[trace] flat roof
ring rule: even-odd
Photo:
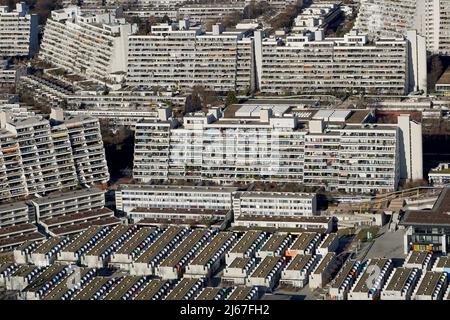
[[[22,235],[6,238],[0,240],[0,248],[8,247],[10,246],[19,245],[27,241],[32,240],[41,240],[46,238],[44,235],[37,231],[33,232]]]
[[[172,218],[146,218],[142,219],[137,222],[138,225],[146,225],[155,226],[167,225],[190,226],[206,226],[206,223],[199,219],[175,218],[170,217]],[[214,226],[223,222],[223,218],[213,222],[212,226]],[[218,216],[214,216],[215,219]]]
[[[372,268],[375,266],[380,270],[384,267],[388,260],[389,259],[371,259],[369,264],[364,272],[360,277],[356,285],[352,291],[353,292],[363,292],[367,293],[371,288],[368,286],[369,278],[371,277],[373,270]]]
[[[48,228],[51,232],[57,235],[65,235],[82,232],[88,228],[94,226],[99,226],[103,227],[108,226],[113,226],[122,223],[122,220],[114,216],[110,216],[88,221],[83,223],[79,223],[58,227]]]
[[[220,288],[216,287],[207,287],[202,290],[202,291],[196,298],[195,300],[213,300],[217,297],[220,292]]]
[[[427,257],[432,255],[431,254],[431,253],[427,251],[411,251],[411,252],[408,258],[405,262],[405,263],[410,264],[417,264],[421,266],[425,263]]]
[[[408,225],[437,226],[443,226],[450,227],[450,188],[448,187],[443,189],[436,202],[431,210],[416,210],[412,211],[410,210],[406,211],[402,221],[401,220],[400,224],[410,226]]]
[[[322,242],[320,246],[320,248],[328,248],[335,239],[339,237],[338,236],[336,233],[331,233],[326,235],[325,234],[325,238]]]
[[[441,85],[446,85],[450,84],[450,67],[448,67],[443,73],[436,83],[436,84]]]
[[[405,286],[410,275],[413,271],[414,269],[410,268],[401,267],[397,268],[396,268],[393,275],[387,286],[384,290],[389,291],[401,291]]]
[[[137,263],[148,263],[160,252],[178,235],[181,233],[184,227],[175,226],[171,226],[164,231],[163,234],[158,237],[135,261]]]
[[[315,193],[293,192],[281,192],[259,191],[244,191],[240,196],[241,199],[250,198],[271,198],[278,199],[282,198],[299,199],[313,199],[316,195]]]
[[[86,252],[84,254],[88,256],[98,256],[102,254],[109,248],[121,237],[127,232],[129,231],[131,227],[129,226],[122,225],[118,225],[102,239]]]
[[[44,271],[35,279],[34,279],[28,287],[26,287],[24,291],[32,292],[36,292],[38,291],[47,283],[54,277],[59,273],[64,270],[67,266],[57,264],[53,264]]]
[[[331,287],[336,289],[341,287],[341,285],[342,285],[349,274],[351,270],[355,264],[355,261],[351,260],[347,260],[346,262],[340,271],[337,276],[333,281]]]
[[[223,246],[224,246],[227,241],[232,239],[234,235],[232,232],[219,232],[194,259],[190,263],[190,265],[206,265],[213,257],[216,252]]]
[[[103,227],[99,226],[91,226],[83,232],[71,243],[65,248],[61,251],[66,252],[74,252],[74,253],[81,249],[91,238],[103,229]]]
[[[137,295],[134,299],[135,300],[152,300],[155,296],[168,282],[169,281],[164,280],[154,279],[149,282]]]
[[[117,254],[125,254],[129,255],[130,254],[148,237],[153,234],[156,230],[155,228],[149,227],[143,227],[140,229],[127,241],[114,253]]]
[[[44,267],[39,267],[32,265],[20,265],[18,269],[11,275],[14,277],[20,277],[24,278],[29,274],[34,271],[37,270],[41,271],[44,270]],[[39,275],[40,273],[36,274]]]
[[[282,245],[289,240],[289,236],[286,234],[281,234],[275,233],[271,235],[260,249],[260,251],[265,252],[274,252],[281,248]]]
[[[329,223],[332,217],[309,216],[274,216],[254,215],[241,215],[235,220],[242,221],[271,221],[288,222],[311,223]]]
[[[450,256],[442,256],[438,258],[436,266],[438,268],[450,268]]]
[[[250,277],[253,278],[261,278],[265,279],[281,260],[281,258],[279,257],[270,256],[266,256],[258,265],[255,270],[251,273]]]
[[[286,270],[295,271],[301,271],[306,265],[313,257],[314,256],[310,254],[304,255],[297,254],[291,261],[288,266]]]
[[[17,225],[5,227],[1,227],[0,230],[0,239],[3,238],[16,234],[20,234],[28,232],[37,231],[37,227],[33,224],[29,223],[23,223]]]
[[[110,278],[98,276],[96,276],[86,285],[76,294],[72,297],[72,300],[90,300],[91,297],[104,285],[110,280]]]
[[[306,250],[309,245],[315,240],[319,240],[319,238],[320,234],[315,232],[302,232],[296,239],[289,249],[294,250],[302,250],[302,251]]]
[[[43,219],[40,222],[50,227],[55,226],[53,225],[58,225],[76,222],[86,220],[88,219],[91,220],[99,217],[112,216],[115,214],[111,209],[105,207],[97,210],[92,210],[60,216],[55,217],[51,217]]]
[[[249,296],[253,288],[254,287],[246,286],[237,286],[228,297],[227,300],[245,300],[249,299]]]
[[[14,210],[24,210],[28,211],[28,207],[25,202],[26,201],[16,201],[14,202],[0,203],[0,212],[6,212]]]
[[[234,187],[210,186],[198,186],[176,185],[157,185],[135,184],[121,184],[118,188],[120,191],[129,189],[134,190],[150,191],[159,192],[181,192],[179,191],[188,192],[208,192],[215,193],[220,191],[230,193],[238,190],[238,188]]]
[[[69,290],[68,281],[72,281],[70,275],[74,274],[73,273],[73,272],[69,275],[46,294],[43,298],[43,300],[61,300],[62,296]],[[84,277],[89,271],[91,269],[85,268],[80,268],[80,279]]]
[[[211,215],[225,216],[230,210],[214,210],[210,209],[186,208],[148,208],[138,207],[131,210],[129,214],[136,213],[147,213],[162,214],[164,213],[169,214],[174,213],[172,214],[196,215],[200,214]]]
[[[315,270],[312,272],[315,274],[321,274],[328,266],[333,260],[336,254],[333,252],[329,252],[322,258],[319,264]]]
[[[255,231],[251,230],[253,231],[248,231],[244,233],[244,234],[237,242],[230,251],[230,253],[241,253],[243,254],[247,252],[250,248],[257,240],[262,234],[263,236],[263,232],[259,231]]]
[[[429,296],[431,297],[435,290],[442,277],[446,276],[441,272],[427,271],[423,276],[420,284],[416,292],[416,295]]]
[[[208,236],[208,230],[204,229],[196,229],[189,234],[179,245],[175,250],[164,259],[160,265],[160,267],[175,267],[179,263],[181,259],[185,257],[192,248],[204,237]]]
[[[47,195],[43,197],[37,198],[32,199],[31,201],[39,205],[42,205],[50,203],[64,201],[68,199],[72,199],[80,197],[92,196],[93,195],[103,194],[106,192],[94,187],[91,188],[87,189],[72,190],[69,192],[57,192]]]
[[[124,276],[116,286],[114,286],[113,290],[108,293],[103,300],[119,300],[139,281],[144,277],[129,275],[128,275]]]
[[[51,237],[35,249],[32,253],[35,254],[46,254],[57,245],[62,242],[63,238],[59,237]]]
[[[254,259],[255,258],[245,257],[237,257],[226,267],[228,268],[232,268],[243,269],[246,265],[250,263],[250,261]]]
[[[165,300],[183,300],[183,299],[189,291],[191,289],[198,283],[200,284],[201,283],[201,279],[195,278],[182,278],[180,282],[179,281],[167,296]]]

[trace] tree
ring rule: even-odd
[[[197,92],[192,92],[191,94],[187,96],[185,100],[184,113],[185,114],[196,111],[201,110],[202,106],[202,105],[200,97]]]
[[[256,3],[255,0],[251,0],[249,4],[249,5],[244,8],[244,18],[249,19],[254,19],[269,12],[272,9],[269,4],[265,1],[260,1]]]
[[[238,103],[238,98],[237,100],[236,93],[233,91],[229,91],[226,98],[225,103],[225,107],[229,106],[230,105]]]
[[[225,16],[222,20],[222,25],[226,28],[234,27],[235,26],[242,20],[243,16],[240,12],[236,11],[234,11],[229,14]]]

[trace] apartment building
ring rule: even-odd
[[[429,51],[436,53],[448,54],[450,49],[450,3],[446,0],[404,0],[400,1],[392,0],[362,0],[359,13],[355,24],[355,28],[368,33],[371,38],[390,36],[397,36],[404,35],[411,30],[417,30],[420,34],[426,38],[426,46]]]
[[[210,21],[215,21],[218,19],[226,17],[226,16],[234,13],[238,13],[242,16],[244,11],[245,3],[243,2],[238,2],[234,3],[216,3],[194,4],[186,4],[176,10],[180,19],[188,19],[193,22],[198,23],[204,23]]]
[[[304,1],[302,0],[266,0],[270,7],[278,11],[280,11],[285,10],[288,5],[298,5],[299,7],[303,6]],[[248,5],[249,5],[252,0],[245,0],[245,4]],[[258,0],[254,2],[259,2],[259,0]]]
[[[340,8],[340,4],[335,2],[319,2],[317,3],[313,3],[308,7],[302,10],[302,12],[296,17],[294,21],[294,25],[291,31],[297,32],[306,31],[310,31],[314,32],[320,29],[326,29],[330,23],[340,16],[342,12]]]
[[[423,251],[440,252],[446,255],[449,251],[450,245],[450,217],[448,213],[450,209],[450,188],[443,188],[443,189],[431,210],[427,209],[421,210],[410,210],[406,211],[404,216],[399,224],[405,227],[406,231],[404,235],[404,253],[406,254],[412,251]]]
[[[0,58],[0,88],[3,87],[12,87],[16,85],[21,77],[26,74],[26,70],[27,69],[22,66],[10,65],[8,60],[1,60]]]
[[[69,138],[71,151],[73,156],[75,169],[79,183],[85,185],[104,184],[108,182],[109,178],[109,173],[105,156],[105,152],[101,134],[99,120],[96,118],[84,116],[66,117],[65,119],[61,113],[57,113],[53,119],[55,123],[53,130],[58,133],[58,137],[66,134]]]
[[[5,116],[6,117],[11,117],[9,118],[24,120],[30,117],[32,117],[36,116],[35,112],[30,110],[30,108],[25,106],[22,106],[18,103],[13,103],[1,104],[0,102],[0,120],[1,118],[0,123],[2,123],[6,122]]]
[[[112,13],[94,14],[83,13],[79,7],[71,6],[63,9],[52,11],[51,16],[47,21],[40,51],[40,58],[52,64],[78,74],[109,84],[121,82],[127,69],[128,36],[137,31],[137,26],[126,23],[124,19],[118,19]]]
[[[237,181],[250,182],[259,177],[263,180],[280,181],[300,181],[302,176],[302,148],[304,132],[297,130],[294,117],[280,118],[272,118],[268,116],[270,110],[264,110],[260,113],[266,118],[249,121],[237,119],[230,119],[217,121],[213,114],[200,114],[184,117],[183,126],[179,126],[177,120],[167,117],[165,121],[143,122],[136,124],[136,140],[134,168],[134,178],[144,182],[160,179],[176,179],[196,181],[201,180],[207,180],[229,184]]]
[[[309,186],[322,186],[329,190],[370,193],[394,191],[401,179],[415,179],[419,177],[422,160],[420,142],[416,138],[416,123],[404,118],[397,124],[370,124],[353,120],[359,113],[351,110],[293,111],[288,107],[256,107],[244,105],[233,114],[221,118],[216,109],[208,114],[200,113],[184,117],[182,125],[168,114],[163,112],[163,118],[137,123],[135,134],[135,151],[133,176],[137,181],[146,182],[163,180],[170,181],[207,181],[221,184],[246,183],[257,181],[302,183]],[[324,122],[323,118],[324,113],[330,113]],[[304,115],[310,115],[305,119],[300,118]],[[314,119],[314,113],[319,119]]]
[[[356,31],[348,33],[342,38],[325,38],[322,30],[313,33],[292,34],[284,38],[269,37],[263,38],[262,31],[255,31],[255,48],[257,83],[260,91],[269,94],[324,93],[343,92],[354,93],[358,92],[403,95],[408,93],[409,83],[409,53],[407,40],[400,38],[379,39],[370,44],[367,34],[361,34]]]
[[[437,167],[431,169],[428,174],[428,179],[430,183],[434,186],[442,186],[448,184],[450,184],[450,163],[439,163]]]
[[[122,109],[114,109],[100,110],[96,109],[74,110],[66,110],[62,111],[65,116],[70,116],[74,117],[81,116],[86,116],[98,118],[101,121],[106,121],[111,128],[118,128],[122,126],[125,126],[133,130],[137,122],[147,119],[155,119],[157,116],[157,112],[151,109],[137,108],[130,108],[126,109],[124,108]],[[61,113],[61,109],[57,108],[56,107],[55,112],[59,109]]]
[[[29,210],[27,204],[23,201],[19,201],[15,202],[8,203],[0,204],[0,228],[3,228],[26,223],[30,222],[29,215]]]
[[[102,90],[80,90],[75,94],[67,97],[68,105],[76,109],[77,109],[81,106],[88,108],[96,109],[141,107],[156,106],[164,105],[167,102],[180,106],[185,104],[185,97],[173,92],[155,92],[151,90],[143,90],[136,88],[127,87],[120,90],[110,91],[108,95],[104,95]]]
[[[191,90],[197,84],[219,92],[236,91],[245,91],[251,89],[253,85],[253,40],[247,36],[249,30],[241,30],[225,31],[220,24],[214,25],[212,32],[206,32],[200,27],[191,27],[189,20],[180,20],[178,26],[174,24],[163,24],[152,26],[151,34],[129,36],[128,71],[126,83],[131,86],[157,86],[169,89]]]
[[[7,6],[0,6],[0,56],[7,57],[23,56],[25,57],[32,56],[38,48],[38,16],[35,14],[30,14],[28,6],[24,2],[16,3],[16,9],[10,12]]]
[[[238,188],[227,187],[182,186],[162,185],[127,184],[121,184],[116,192],[116,209],[127,213],[136,208],[171,209],[186,209],[225,210],[231,210],[233,204],[232,199],[233,194]]]
[[[38,102],[45,105],[49,105],[51,107],[58,107],[67,100],[69,96],[74,95],[75,91],[73,87],[47,76],[26,75],[26,76],[21,77],[20,81],[17,85],[17,91],[21,94],[32,94],[33,99]]]
[[[237,192],[233,199],[233,205],[234,217],[237,218],[241,215],[255,215],[268,216],[272,215],[289,216],[295,216],[299,215],[304,216],[311,216],[316,214],[316,207],[317,203],[316,194],[288,192],[269,192],[247,191],[245,192]]]
[[[34,194],[50,192],[58,190],[62,188],[73,187],[77,184],[76,177],[70,174],[70,170],[74,168],[70,166],[72,156],[69,153],[65,154],[56,154],[54,144],[60,141],[53,141],[53,133],[49,121],[39,117],[36,117],[23,120],[10,121],[5,123],[3,130],[12,138],[10,142],[14,141],[15,145],[2,146],[5,162],[13,164],[8,180],[12,182],[22,182],[22,186],[25,187],[25,194]],[[57,158],[61,161],[66,165],[62,168],[59,168]],[[69,177],[66,176],[69,170]],[[65,167],[68,163],[69,168]]]
[[[39,197],[28,201],[31,210],[36,217],[36,220],[51,218],[87,211],[96,210],[103,208],[105,204],[105,191],[95,188],[91,188],[89,189],[81,189],[68,192],[59,192],[53,193],[47,196]]]
[[[0,130],[0,179],[2,186],[1,200],[23,196],[46,193],[62,189],[73,188],[80,184],[96,184],[105,183],[109,178],[99,126],[97,119],[87,118],[82,120],[66,119],[65,123],[54,126],[52,122],[37,116],[20,119],[14,119],[6,112],[2,112]]]

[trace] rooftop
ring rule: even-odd
[[[450,227],[450,188],[444,188],[440,194],[438,199],[431,210],[422,210],[406,211],[402,222],[400,224],[408,226],[419,225],[423,225],[427,226],[429,225]]]

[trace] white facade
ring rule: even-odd
[[[323,186],[331,190],[368,193],[393,191],[397,188],[402,167],[403,176],[418,179],[422,170],[421,153],[420,125],[405,118],[398,124],[354,124],[339,120],[340,126],[334,126],[330,129],[323,126],[316,128],[314,120],[309,122],[309,128],[297,128],[297,115],[270,116],[272,110],[263,110],[259,119],[242,117],[234,117],[217,119],[212,115],[198,114],[184,118],[184,125],[180,127],[177,120],[169,118],[165,120],[144,121],[136,124],[134,167],[133,175],[136,180],[143,182],[164,180],[207,181],[223,184],[231,184],[235,182],[274,181],[303,183],[310,186]],[[399,157],[405,154],[410,155],[405,159]],[[406,133],[400,137],[400,128]]]
[[[314,33],[289,35],[284,39],[271,37],[263,39],[261,31],[255,31],[255,48],[257,83],[259,90],[264,93],[273,94],[322,93],[331,94],[336,91],[354,93],[359,92],[404,95],[408,90],[408,42],[401,38],[384,38],[369,44],[367,34],[361,34],[354,30],[341,38],[324,38],[322,30]]]
[[[15,225],[29,222],[29,211],[28,207],[25,202],[16,202],[12,203],[6,203],[0,205],[0,226],[1,228]]]
[[[410,30],[417,30],[420,34],[426,38],[426,45],[428,50],[435,53],[441,53],[445,54],[449,52],[450,48],[450,3],[446,0],[404,0],[400,1],[392,0],[362,0],[360,10],[354,27],[368,33],[372,37],[376,37],[405,35]]]
[[[215,25],[212,32],[205,32],[199,27],[190,27],[189,20],[180,20],[179,26],[166,24],[152,26],[152,32],[148,35],[137,35],[129,37],[128,65],[128,71],[126,83],[131,86],[164,87],[162,88],[189,90],[194,86],[199,85],[219,92],[236,91],[244,91],[253,87],[253,44],[252,39],[246,36],[246,31],[242,30],[228,32],[223,30],[222,25]]]
[[[137,27],[126,23],[124,19],[118,19],[113,15],[108,13],[93,15],[83,14],[79,7],[73,6],[60,10],[52,11],[51,16],[47,21],[39,55],[43,60],[68,70],[102,82],[113,83],[124,77],[127,67],[128,36],[136,31]]]
[[[234,217],[236,218],[242,215],[261,215],[266,216],[270,215],[291,216],[295,216],[299,215],[304,216],[311,216],[316,214],[316,194],[279,192],[263,192],[252,191],[248,192],[239,193],[234,197],[233,202]]]
[[[422,91],[426,94],[427,92],[427,53],[425,39],[424,37],[417,34],[417,31],[413,30],[407,32],[408,45],[409,49],[409,53],[408,57],[409,61],[409,91],[415,92]]]
[[[104,191],[94,188],[84,189],[67,192],[61,192],[38,198],[29,201],[28,203],[32,206],[33,210],[36,215],[37,220],[72,214],[86,211],[97,210],[103,208],[105,204],[105,200]]]
[[[99,120],[95,118],[79,116],[81,117],[72,117],[64,118],[63,122],[55,125],[53,129],[58,137],[66,132],[70,141],[70,147],[72,151],[76,173],[79,183],[85,185],[104,184],[108,182],[109,178],[109,173],[105,155],[105,151],[101,134]],[[53,119],[57,121],[58,119]]]
[[[0,130],[0,180],[3,186],[0,200],[35,194],[47,193],[65,188],[72,188],[80,184],[95,184],[106,183],[109,179],[109,175],[99,128],[98,119],[86,118],[82,121],[72,119],[62,124],[55,126],[51,122],[40,117],[33,117],[12,119],[8,112],[2,112]]]
[[[400,131],[400,143],[403,147],[400,152],[400,178],[408,180],[419,180],[423,179],[423,161],[422,154],[423,156],[422,143],[422,128],[421,124],[411,120],[409,115],[400,115],[398,118],[398,124]]]
[[[7,6],[0,6],[0,56],[8,57],[21,56],[30,56],[34,54],[38,48],[38,16],[35,14],[30,14],[29,9],[24,2],[16,3],[16,9],[10,12],[9,11]]]
[[[225,17],[230,14],[236,12],[243,15],[245,3],[241,2],[236,3],[226,4],[219,3],[205,4],[185,4],[177,10],[179,18],[184,19],[188,19],[193,22],[202,23],[209,21],[213,21],[220,17]]]
[[[224,210],[229,211],[232,206],[232,193],[236,191],[236,188],[208,187],[194,186],[196,187],[181,186],[147,185],[132,184],[128,185],[121,185],[116,192],[116,206],[118,210],[128,213],[137,208],[172,209],[187,209]]]
[[[295,18],[294,25],[292,29],[294,32],[303,31],[315,31],[319,29],[326,29],[329,23],[339,16],[341,12],[340,5],[336,3],[328,2],[323,3],[317,2],[318,3],[313,3],[308,7],[302,10],[302,12]]]

